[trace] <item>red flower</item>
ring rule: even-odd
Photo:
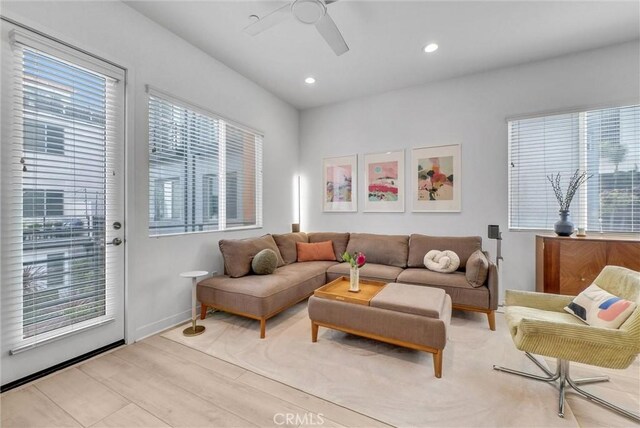
[[[356,263],[358,267],[359,268],[363,266],[366,262],[366,256],[362,253],[358,252],[356,258]]]

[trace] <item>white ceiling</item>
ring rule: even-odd
[[[286,2],[260,1],[129,1],[125,3],[293,105],[302,109],[443,79],[609,45],[640,38],[640,1],[541,1],[537,2],[505,1],[363,1],[341,0],[328,6],[328,11],[340,29],[351,50],[340,57],[335,56],[314,28],[290,19],[254,37],[243,33],[243,28],[250,23],[249,14],[261,16]],[[422,47],[434,40],[441,48],[430,56],[422,52]],[[302,81],[308,76],[314,76],[318,82],[311,88]]]

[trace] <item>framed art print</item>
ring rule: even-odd
[[[331,158],[325,158],[323,161],[323,211],[328,212],[357,212],[357,155],[341,157]]]
[[[461,156],[460,145],[438,146],[412,149],[412,161],[410,179],[412,183],[412,212],[461,212]]]
[[[364,155],[364,172],[365,176],[364,209],[365,212],[404,212],[404,150],[399,151]]]

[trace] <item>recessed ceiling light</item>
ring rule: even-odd
[[[438,48],[438,45],[435,43],[430,43],[424,47],[424,52],[429,53],[435,52]]]
[[[310,85],[315,83],[316,81],[317,80],[313,77],[309,77],[305,78],[305,83]]]

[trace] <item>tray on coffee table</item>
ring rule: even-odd
[[[368,306],[371,299],[381,291],[385,287],[386,283],[382,282],[366,280],[359,280],[360,292],[349,292],[350,281],[349,277],[343,276],[328,283],[314,292],[314,296],[323,298]]]

